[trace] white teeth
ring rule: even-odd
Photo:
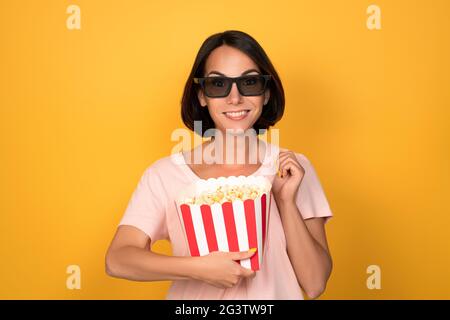
[[[226,112],[226,114],[232,117],[239,117],[247,113],[249,111],[242,110],[244,111],[236,112]]]

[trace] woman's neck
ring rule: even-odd
[[[212,137],[210,141],[207,143],[208,147],[212,149],[217,164],[226,166],[228,168],[240,168],[249,165],[255,165],[261,163],[265,153],[265,147],[264,142],[260,140],[256,134],[241,134],[243,135],[227,133],[225,134],[218,134]]]

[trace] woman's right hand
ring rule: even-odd
[[[236,261],[246,259],[252,257],[256,251],[250,251],[232,252],[224,252],[216,251],[204,256],[197,257],[193,257],[194,271],[192,277],[197,280],[200,280],[217,287],[222,288],[230,288],[237,284],[241,278],[252,278],[256,275],[255,271],[243,267]]]

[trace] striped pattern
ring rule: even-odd
[[[191,205],[183,204],[180,206],[181,212],[181,216],[191,256],[202,256],[214,251],[234,252],[247,250],[254,247],[258,249],[257,253],[249,259],[240,260],[239,262],[243,267],[254,270],[259,270],[262,263],[264,249],[267,232],[269,210],[270,206],[270,192],[262,195],[254,200],[249,199],[244,201],[238,200],[231,202],[226,202],[222,204],[216,203],[212,205]]]

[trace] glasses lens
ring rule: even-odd
[[[260,95],[264,92],[265,86],[265,79],[263,76],[259,75],[251,75],[243,77],[238,83],[239,87],[242,95],[249,96]]]
[[[206,78],[204,83],[205,91],[206,95],[212,97],[221,97],[226,96],[227,93],[229,89],[231,81],[223,77],[210,77]]]

